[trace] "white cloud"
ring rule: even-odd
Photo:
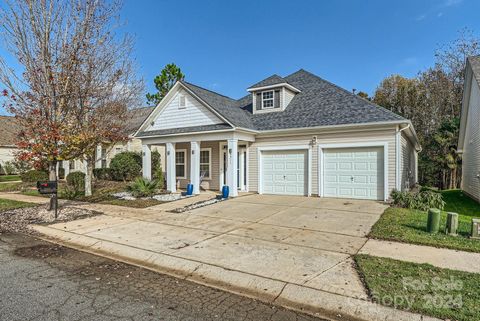
[[[426,18],[426,14],[422,14],[422,15],[417,16],[415,20],[417,21],[421,21],[425,19]]]
[[[444,7],[448,7],[457,5],[463,2],[463,0],[445,0],[443,4]]]
[[[443,16],[443,12],[439,12],[437,15],[438,19],[439,18]]]

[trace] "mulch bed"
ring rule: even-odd
[[[48,205],[40,205],[38,206],[21,208],[0,212],[0,233],[11,232],[20,232],[32,234],[34,231],[28,226],[31,224],[44,224],[58,222],[70,221],[87,217],[89,217],[101,214],[100,212],[93,211],[72,206],[60,205],[59,208],[57,221],[54,217],[54,211],[48,211]]]

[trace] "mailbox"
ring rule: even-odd
[[[57,181],[38,181],[37,184],[37,189],[40,194],[56,194],[57,192]]]

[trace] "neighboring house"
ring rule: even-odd
[[[461,186],[462,190],[478,201],[480,201],[480,56],[469,57],[466,62],[464,92],[461,115],[461,121],[458,147],[458,151],[462,156],[462,175]]]
[[[2,168],[6,161],[14,161],[14,154],[18,149],[16,146],[16,140],[20,131],[21,131],[21,127],[15,118],[11,116],[0,116],[0,174],[4,173]]]
[[[136,108],[128,111],[126,131],[128,135],[128,139],[126,142],[122,142],[111,145],[98,146],[96,156],[97,161],[96,162],[95,168],[108,168],[113,157],[121,152],[128,151],[141,153],[142,149],[141,141],[133,137],[133,135],[151,112],[154,109],[151,107],[145,107],[141,108]],[[65,168],[65,176],[74,171],[80,171],[84,172],[86,168],[84,162],[81,160],[73,160],[69,161],[65,161],[59,166]],[[163,146],[158,146],[154,149],[160,153],[160,160],[163,170],[165,167],[165,155]]]
[[[150,159],[151,151],[154,146],[166,146],[166,169],[167,189],[173,192],[189,183],[193,184],[195,193],[199,193],[200,186],[206,189],[221,190],[224,185],[229,186],[231,196],[237,196],[239,191],[273,194],[387,200],[392,189],[405,190],[417,182],[417,153],[421,149],[411,121],[357,96],[304,70],[300,70],[283,78],[277,75],[269,77],[248,88],[249,95],[236,100],[184,81],[178,81],[140,127],[134,136],[142,142],[144,177],[151,178]]]

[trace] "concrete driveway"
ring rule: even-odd
[[[50,228],[92,238],[92,244],[109,242],[185,260],[197,264],[220,268],[224,271],[234,271],[278,282],[280,287],[291,284],[360,299],[367,297],[364,289],[353,266],[351,255],[357,253],[366,241],[365,236],[387,206],[377,202],[354,200],[310,198],[290,196],[248,195],[181,214],[170,213],[157,208],[114,215],[110,214],[73,222],[54,224]]]

